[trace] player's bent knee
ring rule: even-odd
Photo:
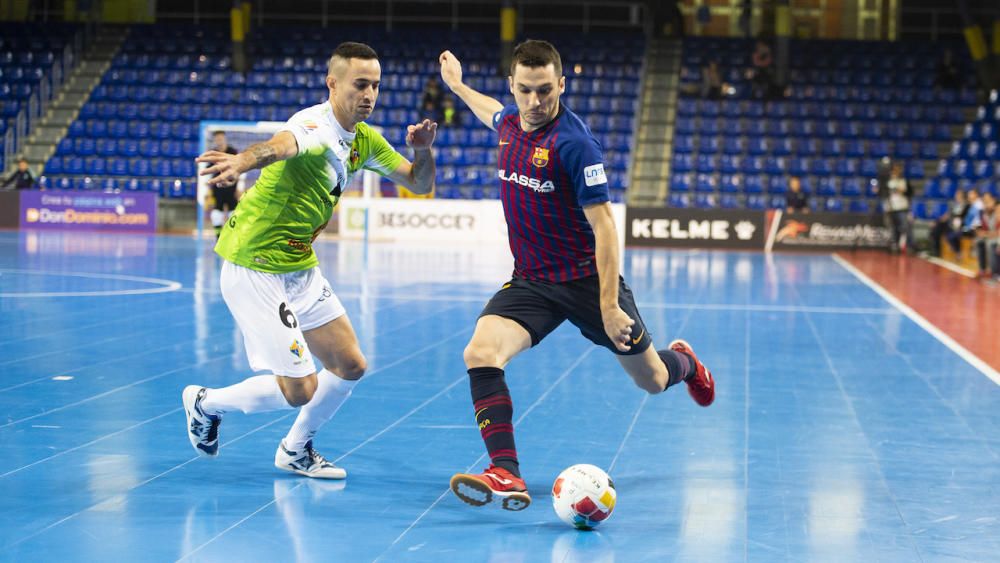
[[[640,376],[634,376],[633,379],[637,386],[651,395],[660,393],[664,391],[668,381],[657,377],[657,373]]]
[[[351,358],[346,361],[341,363],[340,372],[344,379],[349,380],[358,380],[363,377],[367,368],[367,361],[365,357],[359,354],[355,357]]]
[[[312,398],[315,392],[317,385],[317,379],[315,373],[309,376],[300,378],[280,377],[278,378],[280,390],[291,407],[300,407],[308,403]]]
[[[474,342],[470,342],[468,346],[464,349],[463,358],[467,368],[480,367],[498,367],[498,354],[495,348],[487,346]]]

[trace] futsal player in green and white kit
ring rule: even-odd
[[[222,295],[242,331],[251,369],[270,374],[251,377],[232,386],[215,389],[192,384],[182,391],[190,441],[200,456],[218,456],[221,415],[236,410],[252,413],[302,407],[290,431],[276,448],[276,467],[314,478],[343,479],[347,472],[324,459],[311,445],[316,431],[336,413],[366,369],[366,361],[345,310],[319,268],[311,244],[327,224],[342,192],[360,169],[370,169],[417,193],[430,193],[436,173],[431,149],[438,125],[428,120],[408,127],[406,144],[414,150],[413,163],[394,150],[379,133],[363,122],[373,111],[379,91],[381,71],[376,52],[365,44],[348,42],[337,46],[329,62],[326,83],[329,90],[329,101],[297,112],[268,142],[257,144],[234,156],[213,150],[202,154],[196,161],[210,164],[200,174],[213,176],[209,183],[231,183],[248,169],[263,168],[259,179],[227,222],[215,250],[224,260],[220,282]],[[324,368],[317,373],[312,356],[320,358]]]

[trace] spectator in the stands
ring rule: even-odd
[[[760,39],[756,42],[755,50],[752,55],[752,66],[748,73],[748,77],[751,81],[752,92],[754,97],[759,98],[769,99],[776,96],[777,91],[776,78],[773,63],[773,58],[771,49],[764,40]]]
[[[793,176],[789,180],[788,190],[786,193],[786,211],[789,213],[809,213],[810,209],[809,205],[808,198],[802,190],[800,177]]]
[[[955,61],[952,50],[948,49],[943,52],[942,57],[937,66],[935,82],[935,86],[944,89],[957,89],[961,87],[962,83],[961,71]]]
[[[968,207],[966,199],[966,194],[961,190],[956,190],[953,200],[949,203],[949,207],[943,214],[936,218],[929,235],[931,248],[933,255],[940,256],[941,252],[941,239],[948,236],[953,232],[961,230],[962,219]]]
[[[35,178],[28,166],[27,159],[21,158],[17,162],[17,169],[4,181],[0,187],[6,188],[12,184],[14,184],[15,189],[21,190],[32,189],[35,183]]]
[[[975,243],[979,264],[979,276],[985,278],[995,274],[997,270],[996,258],[998,241],[998,215],[996,205],[996,199],[991,192],[985,192],[982,197],[982,208],[979,226],[975,234]]]
[[[440,122],[441,126],[446,127],[453,127],[460,126],[459,116],[455,104],[455,99],[451,96],[445,96],[443,100],[442,118]]]
[[[890,243],[890,252],[906,252],[911,238],[910,233],[910,202],[913,195],[913,188],[903,175],[903,167],[901,162],[894,162],[891,167],[889,179],[887,183],[888,195],[886,202],[886,208],[892,232],[892,239]]]
[[[439,82],[435,76],[431,76],[425,84],[421,100],[421,107],[422,117],[430,119],[438,122],[442,121],[443,105],[443,101],[444,95]]]
[[[968,238],[973,238],[981,222],[981,215],[983,207],[983,203],[976,189],[969,189],[966,194],[966,198],[967,204],[960,228],[947,236],[947,240],[954,250],[957,256],[961,247],[960,242],[963,237]],[[960,261],[964,260],[967,256],[959,256]]]
[[[701,76],[702,80],[701,91],[701,96],[706,99],[718,100],[722,98],[724,90],[724,85],[722,81],[717,61],[712,60],[702,68]]]

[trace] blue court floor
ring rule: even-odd
[[[189,383],[223,387],[249,376],[241,339],[218,290],[218,262],[207,243],[189,238],[0,232],[0,559],[12,561],[445,561],[456,562],[813,561],[997,561],[1000,551],[1000,387],[894,308],[829,255],[629,250],[624,271],[658,347],[679,335],[689,340],[717,377],[717,401],[707,410],[694,404],[682,387],[649,397],[631,383],[608,351],[594,347],[567,323],[506,370],[514,400],[518,450],[534,504],[522,513],[470,508],[447,492],[451,473],[485,467],[484,450],[473,418],[462,353],[481,306],[510,274],[507,249],[323,242],[317,246],[324,269],[355,325],[371,368],[349,402],[315,439],[317,448],[350,472],[346,482],[319,482],[286,474],[272,467],[275,448],[295,417],[293,411],[256,415],[228,414],[221,428],[223,448],[217,460],[197,458],[185,434],[180,390]],[[578,532],[559,522],[551,508],[548,489],[560,470],[577,462],[605,467],[619,488],[616,512],[597,532]]]

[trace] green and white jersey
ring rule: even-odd
[[[353,133],[346,130],[337,122],[330,103],[326,102],[295,113],[282,130],[292,132],[298,144],[298,156],[266,166],[253,188],[246,193],[223,229],[215,250],[223,259],[248,268],[269,273],[283,273],[305,270],[316,266],[318,262],[311,243],[326,226],[343,190],[347,188],[357,170],[368,169],[384,176],[394,171],[403,160],[403,156],[394,150],[384,137],[365,123],[358,123]]]

